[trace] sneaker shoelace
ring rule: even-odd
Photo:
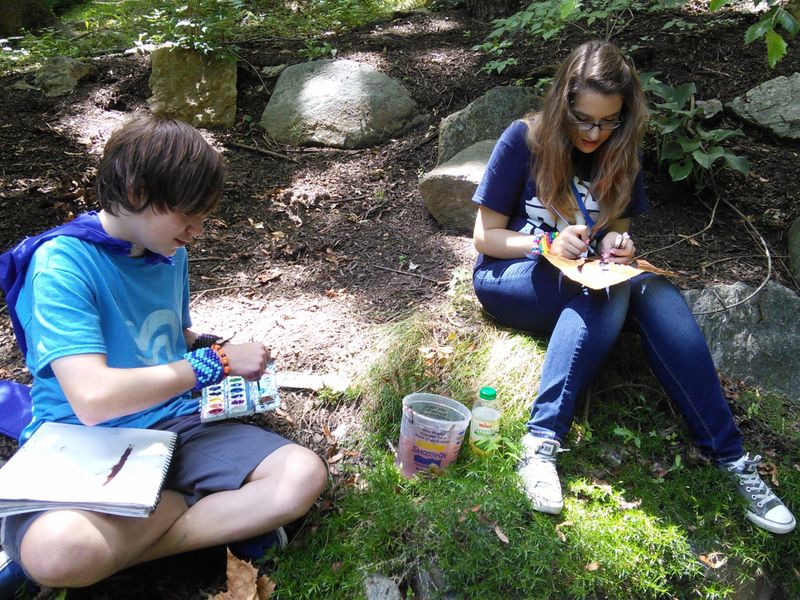
[[[742,485],[745,485],[745,490],[753,500],[757,501],[757,505],[760,509],[766,504],[776,497],[769,487],[763,481],[757,471],[757,467],[761,460],[761,456],[757,454],[754,458],[746,457],[743,467],[741,472],[736,473]]]

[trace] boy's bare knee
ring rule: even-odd
[[[26,535],[21,548],[22,562],[26,570],[37,583],[49,587],[83,587],[104,579],[114,572],[113,560],[107,548],[97,539],[90,536],[82,536],[73,532],[63,532],[64,535],[40,536],[30,539]]]

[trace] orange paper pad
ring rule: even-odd
[[[623,265],[609,262],[601,267],[599,258],[589,260],[585,258],[573,259],[568,259],[544,253],[545,258],[571,279],[587,287],[598,290],[618,284],[644,272],[652,272],[664,275],[671,275],[672,273],[657,268],[645,261],[641,260],[634,262],[636,266],[630,265]]]

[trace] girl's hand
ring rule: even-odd
[[[635,253],[635,246],[632,240],[627,233],[621,233],[614,231],[609,231],[603,238],[599,244],[598,250],[601,257],[607,261],[622,264],[629,264]]]
[[[590,229],[585,225],[571,225],[562,230],[552,243],[550,249],[550,253],[554,255],[569,259],[578,259],[588,248],[589,237]]]
[[[249,381],[257,381],[263,374],[271,355],[270,351],[261,342],[254,342],[250,343],[238,344],[227,343],[222,347],[229,360],[230,375],[239,375]]]

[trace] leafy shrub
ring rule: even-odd
[[[746,159],[731,152],[720,144],[731,137],[743,135],[741,130],[717,129],[705,130],[699,122],[705,110],[696,104],[696,85],[690,82],[674,88],[657,80],[653,73],[642,73],[643,89],[663,100],[652,104],[654,116],[652,123],[656,139],[656,149],[658,161],[668,163],[670,176],[675,181],[687,179],[693,182],[697,189],[703,189],[717,172],[726,166],[744,174],[748,173],[749,165]]]
[[[516,64],[515,59],[503,58],[505,52],[513,43],[516,38],[521,36],[538,37],[548,40],[559,34],[568,26],[574,26],[595,37],[598,30],[604,29],[604,39],[609,39],[627,26],[632,15],[637,11],[655,12],[681,4],[680,0],[662,0],[648,2],[641,0],[538,0],[531,3],[524,9],[506,18],[495,19],[492,23],[493,28],[484,43],[474,46],[472,51],[480,51],[488,54],[493,58],[482,67],[483,71],[501,73],[507,65]],[[585,29],[582,24],[591,30]]]
[[[795,16],[783,8],[784,0],[755,0],[755,6],[766,5],[768,9],[755,24],[748,28],[745,34],[745,43],[749,45],[757,39],[764,38],[767,50],[768,63],[773,67],[785,56],[787,49],[787,43],[775,29],[781,26],[793,39],[800,31],[800,24]],[[733,0],[711,0],[709,7],[712,10],[717,10]]]

